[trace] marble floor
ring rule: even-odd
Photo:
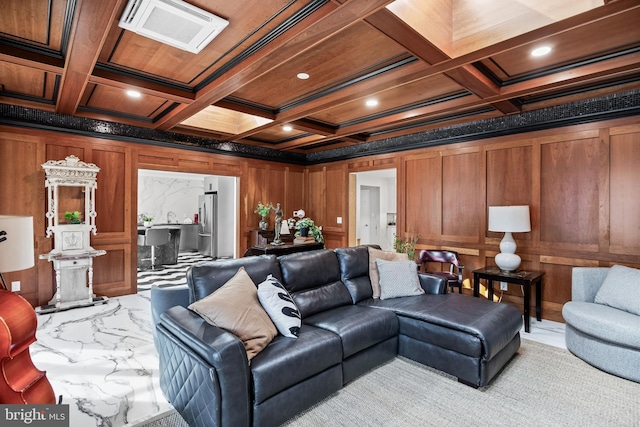
[[[57,396],[62,394],[62,402],[70,406],[70,427],[113,427],[135,425],[172,409],[159,389],[158,358],[152,340],[149,290],[137,294],[112,298],[105,304],[38,316],[37,342],[31,346],[32,360],[38,368],[47,372],[47,376]],[[529,339],[565,349],[564,336],[564,324],[545,320],[538,322],[532,317],[530,333],[521,332],[522,339]]]

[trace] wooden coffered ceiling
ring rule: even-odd
[[[191,4],[229,20],[228,28],[196,55],[124,30],[117,25],[127,0],[2,0],[0,19],[0,102],[52,112],[301,153],[308,153],[401,136],[451,124],[518,113],[592,97],[640,88],[640,2],[636,0],[327,0],[305,1],[273,0],[187,0]],[[552,47],[550,55],[531,57],[531,50],[542,45]],[[140,99],[126,96],[129,88],[142,92]],[[305,81],[296,77],[300,72],[310,75]],[[366,106],[369,99],[375,99],[378,105]]]

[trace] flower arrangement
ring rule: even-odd
[[[267,216],[272,208],[272,204],[270,203],[267,205],[262,204],[260,200],[254,212],[255,213],[259,214],[263,218]]]
[[[418,240],[419,236],[412,237],[411,239],[403,240],[394,233],[394,242],[393,246],[395,251],[398,253],[405,253],[408,255],[409,259],[413,260],[415,256],[415,247]]]
[[[320,243],[324,243],[324,238],[322,232],[322,227],[316,225],[312,219],[308,217],[305,217],[300,219],[290,218],[287,221],[290,227],[291,228],[296,228],[295,237],[301,236],[301,229],[308,229],[308,235],[314,237],[316,241]]]

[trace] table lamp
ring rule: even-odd
[[[18,271],[30,268],[34,266],[33,225],[33,217],[29,216],[22,216],[0,215],[0,280],[4,289],[8,290],[1,272],[9,272]]]
[[[521,257],[515,254],[516,248],[516,243],[511,232],[530,232],[531,228],[530,221],[529,206],[490,206],[488,218],[488,231],[502,232],[506,233],[500,243],[500,253],[495,257],[495,261],[498,267],[504,271],[513,271],[517,269],[521,262]]]

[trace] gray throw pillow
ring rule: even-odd
[[[292,297],[281,283],[269,273],[265,281],[258,285],[258,299],[278,330],[283,336],[297,339],[301,325],[301,318],[300,313]]]
[[[424,294],[424,291],[420,285],[417,270],[417,264],[413,261],[387,261],[377,258],[376,262],[378,269],[381,294],[380,299],[387,299]]]
[[[640,316],[640,270],[620,265],[613,265],[610,269],[602,285],[596,294],[594,301],[596,303],[605,305]]]

